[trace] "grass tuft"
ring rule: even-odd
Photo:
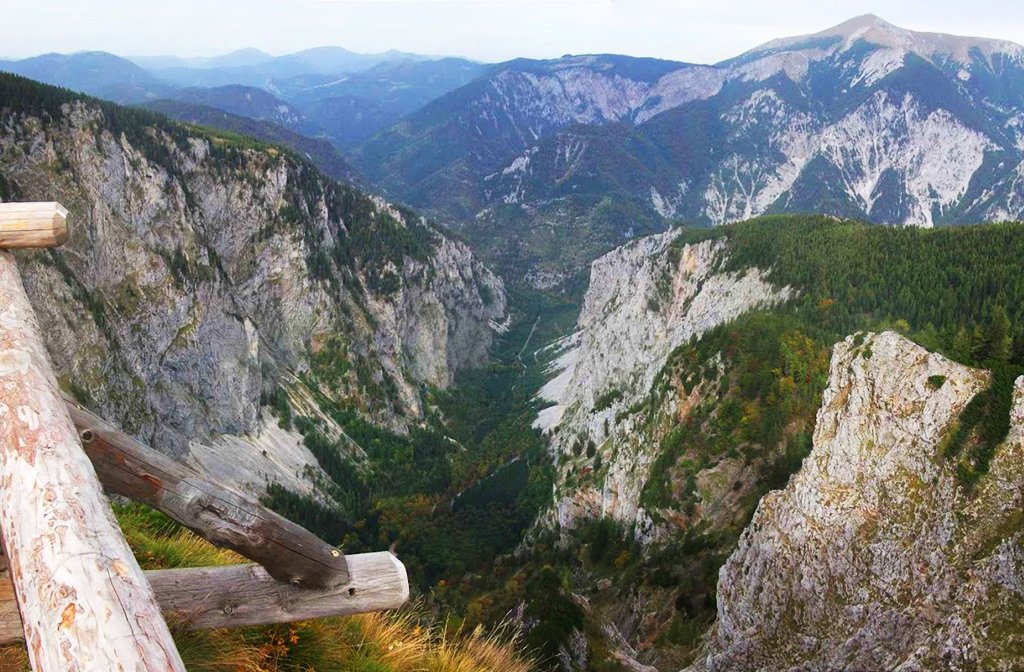
[[[519,649],[516,639],[501,629],[489,634],[478,628],[469,634],[431,625],[417,608],[392,612],[382,612],[241,629],[191,630],[185,621],[168,622],[187,671],[196,672],[529,672],[535,666]],[[215,547],[154,510],[135,504],[115,506],[115,513],[138,560],[145,569],[223,565],[246,562],[241,556]],[[28,659],[22,646],[0,647],[0,672],[27,672]]]

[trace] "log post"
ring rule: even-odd
[[[63,400],[16,265],[9,252],[0,250],[0,532],[14,587],[31,663],[35,671],[185,671],[150,587],[117,526],[93,468],[82,448]],[[0,205],[0,244],[28,245],[25,232],[37,244],[56,244],[68,233],[30,227],[39,220],[23,216],[6,216],[20,209]]]
[[[229,548],[260,564],[277,580],[305,588],[326,589],[346,584],[349,576],[344,554],[305,529],[261,505],[256,499],[216,483],[189,466],[176,461],[138,442],[65,396],[71,418],[79,432],[83,446],[102,484],[109,491],[152,506],[217,546]]]
[[[43,203],[0,203],[0,249],[52,247],[59,245],[66,241],[69,233],[66,221],[67,211],[61,204],[53,202]]]
[[[251,564],[214,567],[149,570],[144,573],[165,616],[175,616],[191,629],[230,628],[272,624],[393,609],[403,606],[410,595],[405,566],[388,551],[346,556],[350,569],[350,580],[343,586],[323,591],[301,588],[275,580],[260,566]],[[22,641],[23,633],[10,582],[5,572],[0,571],[0,645]]]

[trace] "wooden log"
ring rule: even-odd
[[[111,670],[151,671],[185,670],[149,585],[117,525],[93,468],[81,445],[62,398],[14,260],[8,252],[0,251],[0,528],[33,669],[107,672]]]
[[[38,248],[59,246],[68,239],[69,231],[67,224],[67,211],[60,203],[50,202],[35,202],[33,203],[0,203],[0,248]]]
[[[265,625],[399,608],[408,600],[409,590],[405,566],[389,552],[347,555],[351,580],[345,585],[328,591],[315,591],[276,581],[257,565],[158,570],[145,571],[165,616],[180,618],[189,627],[203,629]],[[0,645],[21,641],[23,636],[9,581],[0,577]]]
[[[212,481],[200,472],[138,442],[82,407],[65,395],[65,400],[86,452],[93,464],[101,482],[107,490],[154,507],[217,546],[231,549],[260,564],[276,579],[304,587],[325,589],[345,584],[348,580],[347,564],[342,553],[310,532],[261,505],[256,499]]]
[[[345,585],[325,591],[311,590],[275,581],[260,565],[242,565],[214,568],[159,570],[147,573],[164,611],[184,617],[192,627],[203,628],[236,627],[277,623],[400,608],[409,598],[409,587],[405,567],[394,555],[385,551],[346,556],[350,579]]]

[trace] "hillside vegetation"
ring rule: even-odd
[[[322,619],[270,626],[205,631],[189,630],[185,621],[170,622],[177,646],[189,672],[528,672],[533,666],[513,639],[500,630],[491,635],[482,629],[467,631],[428,619],[415,606],[401,611]],[[246,560],[230,551],[219,550],[159,513],[140,505],[116,506],[117,518],[143,569],[158,569],[236,564]],[[28,672],[27,656],[21,646],[0,647],[0,672]]]

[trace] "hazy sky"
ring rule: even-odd
[[[1002,38],[1024,44],[1024,2],[1017,0],[709,0],[143,0],[0,0],[0,56],[21,57],[52,51],[106,50],[123,55],[215,55],[251,45],[275,54],[333,44],[369,53],[392,48],[430,54],[462,55],[492,62],[517,56],[553,57],[568,53],[623,53],[697,62],[716,62],[775,37],[814,32],[869,11],[905,28]]]

